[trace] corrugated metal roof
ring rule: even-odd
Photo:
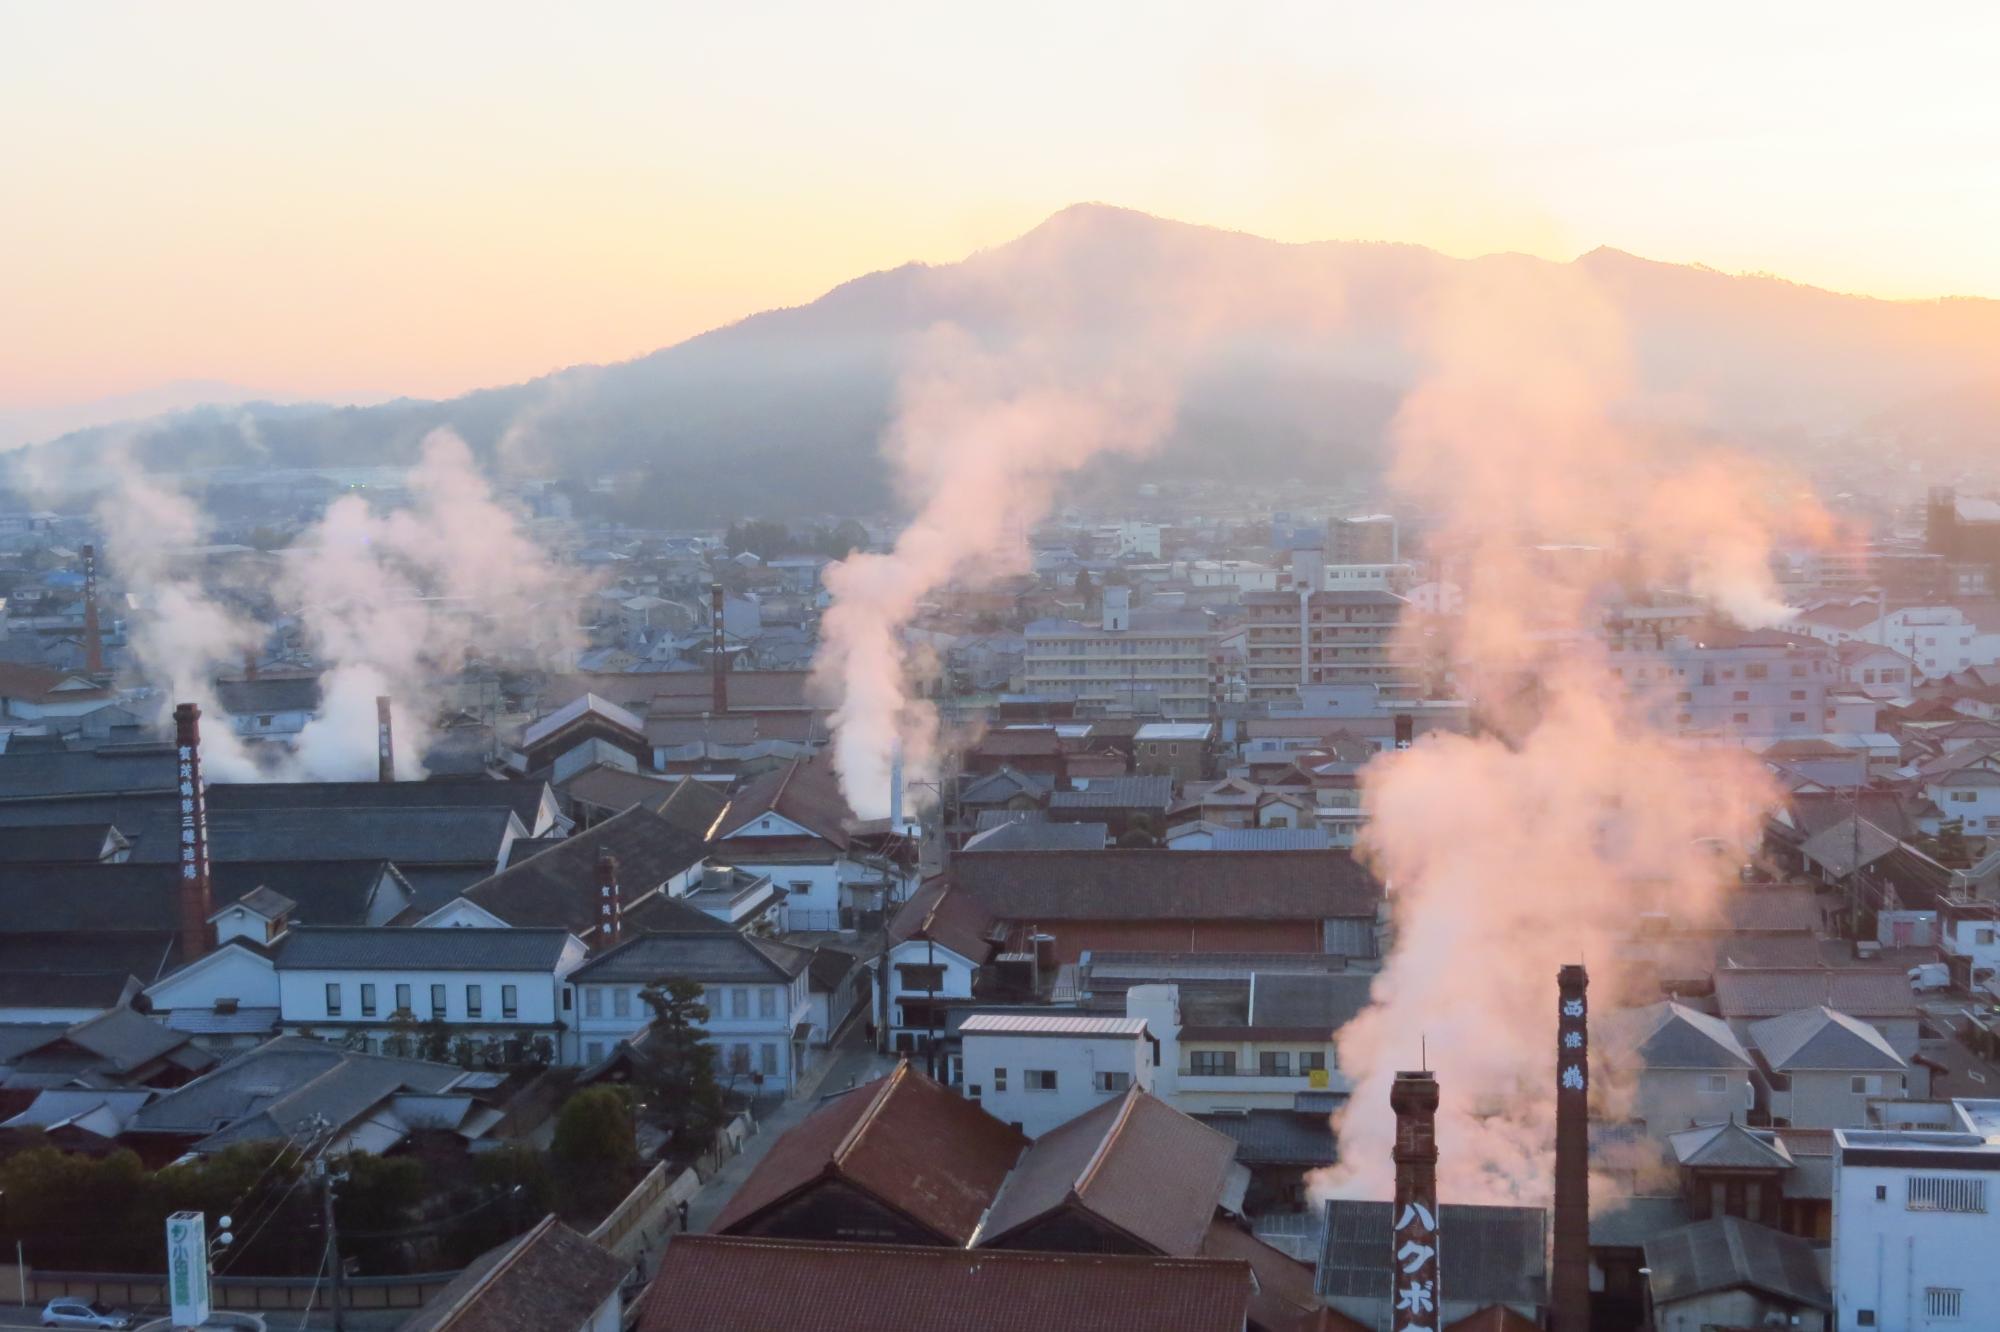
[[[1018,1014],[979,1014],[966,1019],[959,1030],[966,1035],[986,1034],[1084,1036],[1143,1036],[1147,1031],[1145,1019],[1129,1017],[1100,1017]]]

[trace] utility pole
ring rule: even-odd
[[[317,1163],[317,1171],[322,1187],[323,1215],[327,1238],[327,1260],[331,1268],[331,1293],[333,1326],[336,1332],[344,1332],[343,1297],[343,1262],[338,1248],[335,1212],[334,1186],[337,1176],[327,1170],[323,1160]]]

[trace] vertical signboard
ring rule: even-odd
[[[172,1213],[166,1220],[167,1244],[167,1270],[171,1321],[175,1327],[195,1328],[205,1324],[210,1314],[209,1276],[204,1213],[192,1211]]]
[[[1396,1120],[1396,1139],[1393,1154],[1396,1167],[1396,1186],[1392,1209],[1391,1326],[1394,1332],[1436,1332],[1441,1325],[1440,1243],[1437,1198],[1435,1117],[1439,1102],[1439,1088],[1431,1072],[1399,1072],[1390,1092]]]

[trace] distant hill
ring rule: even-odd
[[[451,425],[482,454],[581,479],[610,472],[641,474],[623,493],[634,509],[670,519],[891,508],[891,483],[878,451],[904,340],[942,320],[989,332],[1007,319],[980,294],[980,268],[1003,264],[1092,313],[1100,336],[1118,337],[1191,273],[1226,280],[1251,271],[1261,283],[1336,281],[1347,297],[1342,320],[1322,320],[1306,307],[1287,309],[1194,367],[1176,432],[1154,465],[1167,474],[1325,477],[1373,461],[1412,370],[1404,344],[1423,293],[1442,272],[1462,263],[1561,267],[1518,255],[1458,261],[1415,246],[1344,242],[1289,245],[1097,205],[1068,208],[1018,240],[950,266],[908,266],[858,277],[804,306],[768,311],[623,364],[586,367],[451,399],[336,408],[252,404],[184,413],[161,422],[139,449],[148,461],[167,468],[263,461],[280,466],[405,463],[430,428]],[[1598,249],[1577,259],[1629,324],[1646,410],[1779,451],[1824,430],[1850,428],[1939,439],[1995,439],[2000,408],[2000,301],[1894,302],[1832,293],[1767,277],[1735,276]],[[53,459],[87,460],[111,433],[84,429],[42,447]]]

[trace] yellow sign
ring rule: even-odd
[[[1314,1089],[1326,1089],[1329,1085],[1329,1071],[1323,1068],[1309,1069],[1309,1086]]]

